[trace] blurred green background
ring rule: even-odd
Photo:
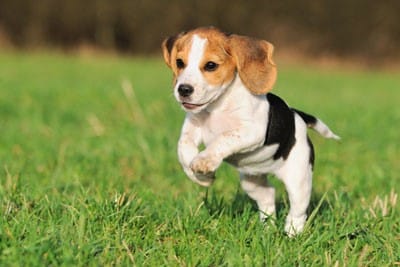
[[[284,0],[280,1],[210,0],[181,0],[159,1],[129,0],[35,0],[0,0],[0,47],[36,48],[79,49],[91,47],[128,53],[153,53],[158,51],[160,43],[165,37],[193,27],[211,25],[219,27],[225,31],[249,35],[269,40],[279,49],[284,50],[292,55],[303,55],[309,58],[334,57],[343,57],[366,64],[372,65],[384,63],[390,64],[400,59],[400,1],[394,0],[383,1],[363,0],[329,0],[315,1],[311,0],[295,1]]]

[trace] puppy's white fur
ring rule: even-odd
[[[310,199],[312,183],[312,164],[310,160],[312,148],[307,138],[307,126],[303,118],[293,111],[295,130],[294,135],[296,141],[287,157],[273,158],[280,144],[265,145],[267,128],[269,124],[268,117],[271,106],[265,95],[257,95],[248,90],[237,71],[233,79],[217,84],[209,84],[201,69],[204,61],[208,38],[193,34],[189,43],[191,44],[184,69],[176,75],[176,84],[174,88],[174,94],[178,102],[182,103],[185,99],[178,92],[179,85],[190,84],[193,88],[193,92],[190,98],[190,103],[197,106],[189,108],[182,107],[187,111],[178,145],[178,152],[179,160],[187,176],[193,181],[203,186],[209,186],[213,183],[215,171],[224,160],[237,168],[240,174],[240,183],[245,192],[257,202],[262,220],[275,214],[275,190],[268,185],[267,174],[274,174],[284,183],[288,193],[290,204],[290,210],[286,220],[285,229],[290,236],[302,231],[306,220],[306,212]],[[326,137],[338,138],[322,121],[317,120],[313,128]],[[205,149],[199,153],[199,144],[205,144]]]

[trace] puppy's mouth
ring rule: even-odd
[[[181,102],[182,106],[186,109],[191,110],[195,110],[193,109],[199,108],[207,104],[208,103],[198,104],[191,103],[185,102]]]
[[[218,99],[219,94],[215,94],[207,101],[203,103],[198,104],[196,103],[185,102],[185,101],[180,102],[183,107],[187,110],[194,110],[192,111],[200,110],[205,107],[209,105],[210,103],[214,102],[217,97]]]

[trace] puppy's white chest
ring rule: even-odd
[[[202,136],[203,142],[207,147],[214,140],[219,136],[225,135],[233,132],[240,127],[240,121],[238,117],[231,114],[224,114],[211,114],[204,120],[202,130]]]

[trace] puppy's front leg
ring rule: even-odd
[[[254,150],[262,145],[264,141],[264,136],[262,127],[255,127],[248,125],[250,126],[225,132],[220,135],[203,151],[195,157],[190,165],[190,167],[195,174],[202,174],[207,175],[215,172],[224,159],[236,153],[242,153]]]
[[[214,179],[214,173],[209,173],[205,174],[199,173],[194,173],[190,166],[191,163],[195,157],[199,154],[198,147],[201,141],[201,131],[199,127],[197,127],[194,121],[187,117],[184,123],[181,134],[178,144],[178,154],[179,160],[187,176],[193,181],[200,185],[205,186],[209,186],[213,183]]]

